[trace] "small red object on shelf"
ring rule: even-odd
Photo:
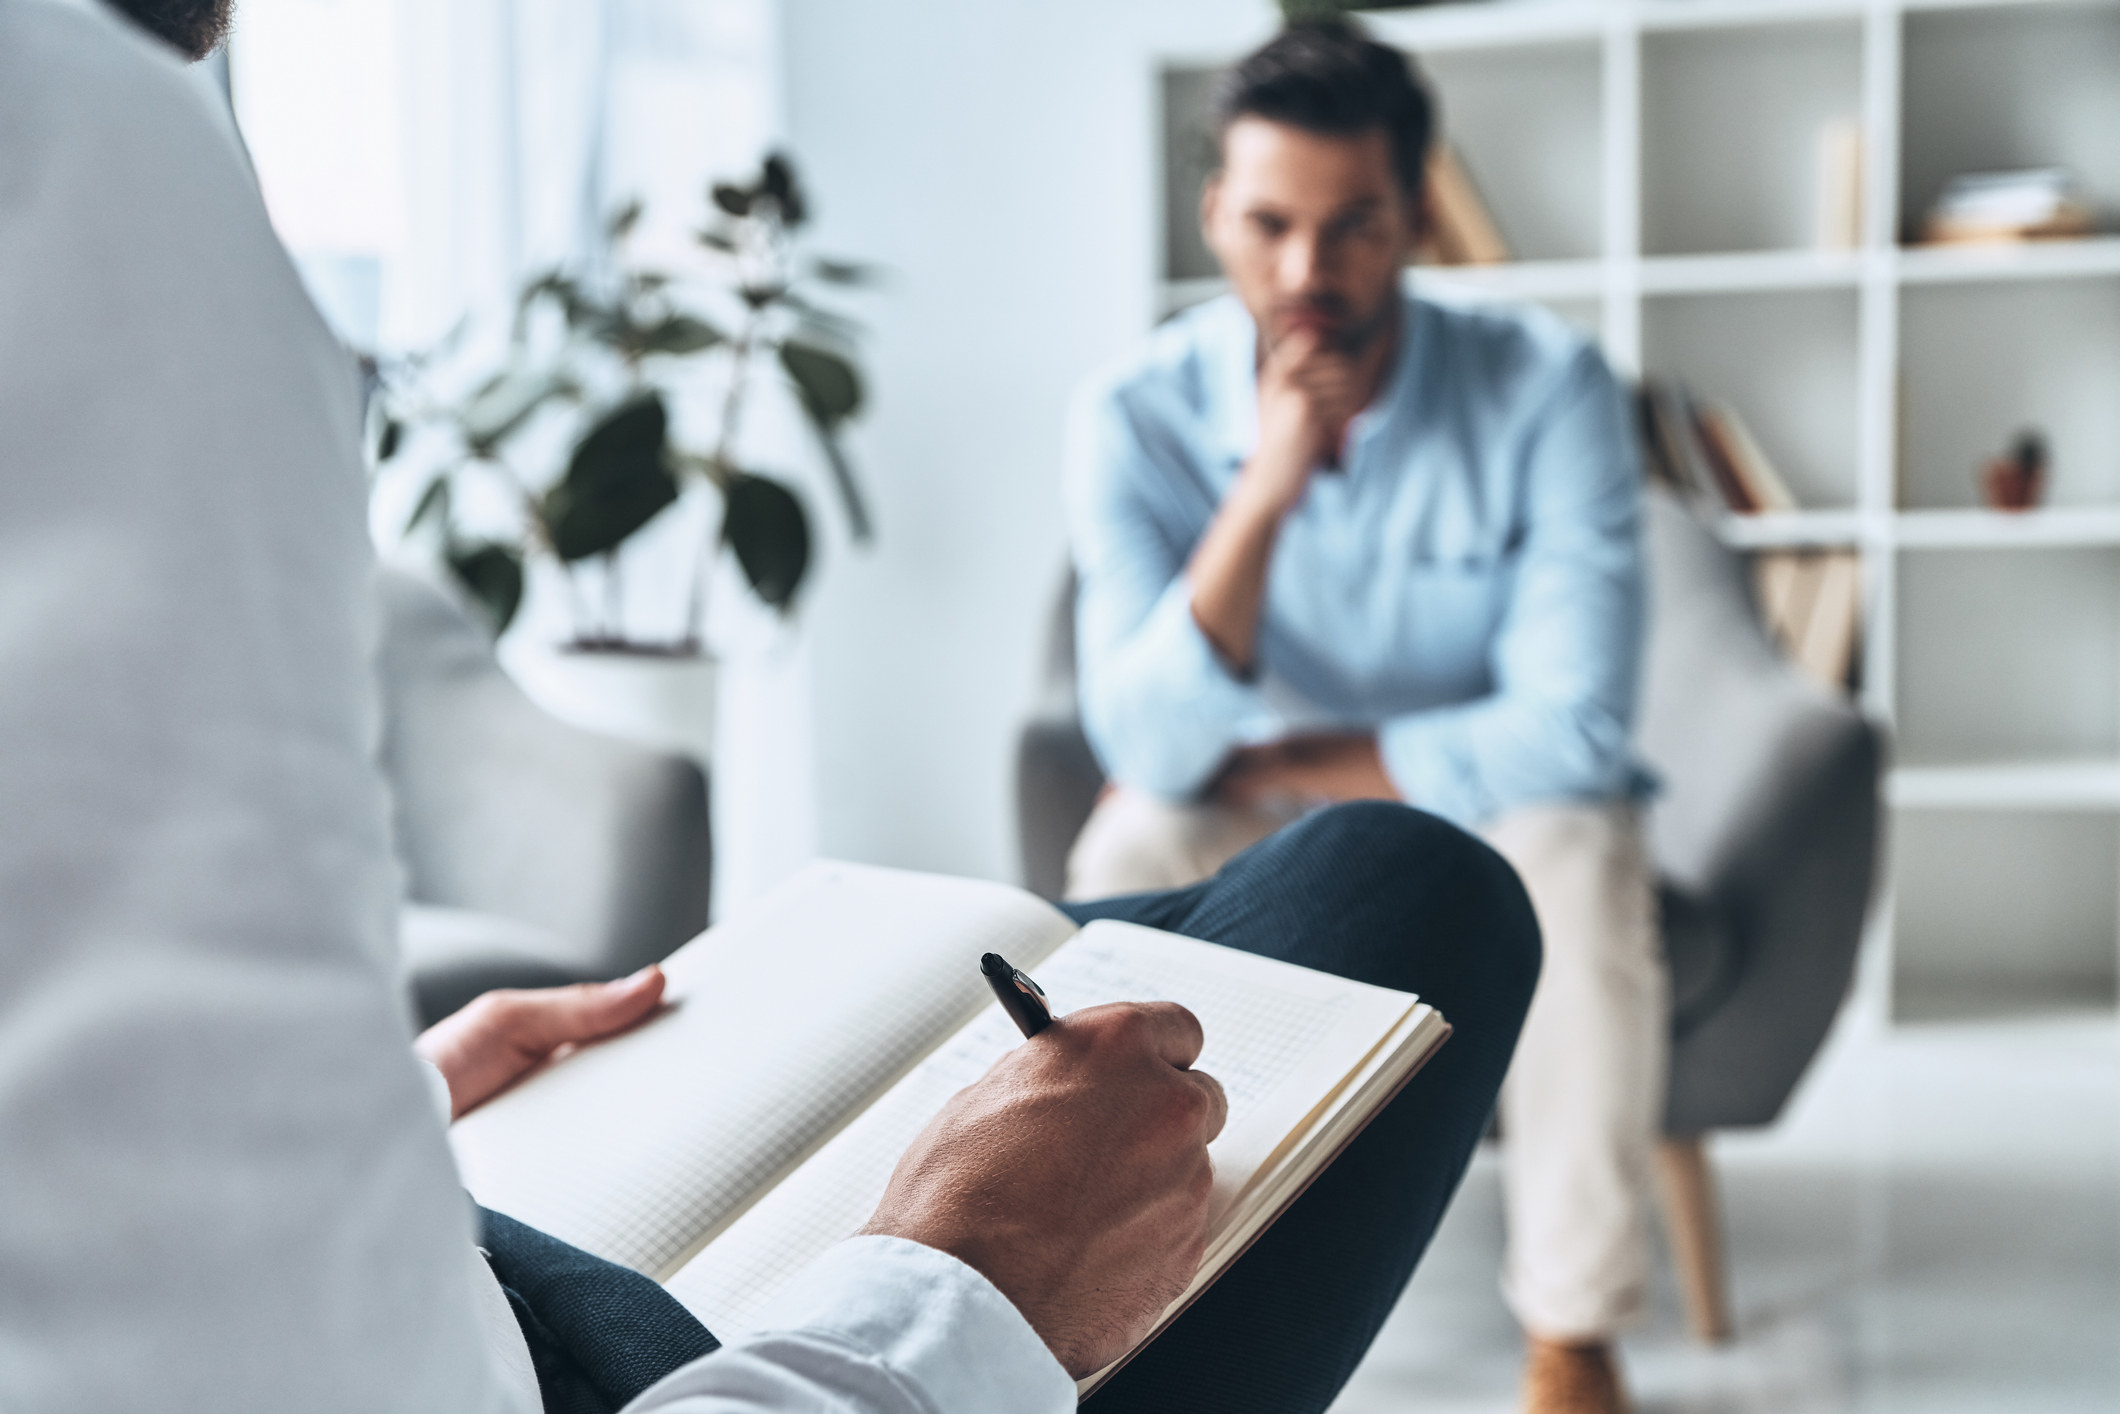
[[[2038,432],[2028,430],[2017,434],[2008,453],[1987,461],[1979,475],[1979,485],[1984,501],[1990,508],[2007,511],[2021,511],[2034,508],[2042,501],[2045,490],[2048,456],[2045,440]]]

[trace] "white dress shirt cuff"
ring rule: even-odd
[[[1075,1384],[1017,1309],[977,1271],[942,1252],[900,1238],[865,1236],[842,1242],[812,1263],[760,1312],[752,1332],[731,1338],[722,1350],[680,1370],[643,1395],[633,1409],[721,1411],[788,1408],[866,1414],[1068,1414],[1077,1407]]]
[[[824,1254],[760,1313],[758,1330],[796,1332],[844,1346],[848,1359],[876,1363],[923,1397],[917,1407],[944,1414],[1050,1414],[1076,1408],[1075,1383],[1017,1308],[979,1272],[947,1253],[901,1238],[865,1235],[845,1241]]]

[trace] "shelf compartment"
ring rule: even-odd
[[[1595,40],[1603,34],[1607,20],[1599,7],[1576,0],[1522,0],[1506,5],[1483,3],[1444,5],[1417,11],[1387,11],[1362,15],[1363,24],[1378,40],[1424,54],[1460,49],[1506,48],[1568,40]]]
[[[2027,281],[2120,275],[2120,236],[2103,236],[2078,239],[2051,240],[2013,244],[1909,247],[1898,256],[1897,271],[1900,282],[1911,285],[1953,283]]]
[[[1454,145],[1512,253],[1524,262],[1593,259],[1601,254],[1603,217],[1603,117],[1601,49],[1592,42],[1515,47],[1503,50],[1425,52],[1418,57],[1438,100],[1440,135]]]
[[[1165,282],[1219,279],[1220,267],[1206,246],[1199,227],[1199,204],[1203,184],[1219,162],[1213,119],[1214,92],[1224,65],[1174,65],[1163,68],[1157,79],[1161,113],[1161,141],[1163,210],[1162,273]]]
[[[2050,546],[2069,547],[2120,546],[2120,508],[2052,509],[2016,513],[1979,510],[1943,510],[1903,512],[1892,518],[1894,542],[1903,549],[2009,549]]]
[[[1606,285],[1603,263],[1593,260],[1557,261],[1516,262],[1484,266],[1421,266],[1414,269],[1415,288],[1430,289],[1462,300],[1594,300],[1600,298]]]
[[[1827,122],[1856,119],[1861,113],[1862,30],[1854,20],[1814,20],[1798,23],[1650,32],[1642,39],[1642,248],[1649,256],[1811,248],[1814,242],[1820,134]]]
[[[2116,997],[2116,929],[2120,929],[2120,816],[2075,811],[2006,813],[1937,810],[1902,814],[1894,823],[1893,1013],[1896,1021],[2076,1009],[2111,1009]]]
[[[1802,511],[1798,512],[1719,516],[1713,525],[1719,538],[1734,548],[1755,549],[1853,546],[1864,539],[1864,517],[1855,511]]]
[[[1858,252],[1780,251],[1770,252],[1649,257],[1638,264],[1639,287],[1647,294],[1686,293],[1731,293],[1772,290],[1852,288],[1860,282],[1864,260]]]
[[[1785,290],[1726,294],[1658,295],[1643,302],[1643,365],[1651,376],[1687,385],[1697,396],[1724,400],[1734,407],[1807,510],[1850,509],[1856,501],[1857,391],[1857,299],[1852,290]]]
[[[1865,10],[1864,0],[1645,0],[1638,9],[1640,27],[1646,32],[1734,28],[1749,29],[1766,26],[1814,23],[1821,20],[1859,17]]]
[[[2120,759],[2120,549],[2053,547],[1901,554],[1896,569],[1897,755],[1926,769],[1988,762]]]
[[[2075,760],[2024,761],[1950,765],[1907,765],[1890,771],[1885,798],[1894,809],[1906,810],[2077,811],[2120,812],[2120,759],[2087,758]]]
[[[2051,450],[2047,504],[2059,508],[2120,505],[2120,276],[2021,283],[1954,283],[1909,287],[1901,300],[1902,361],[1905,394],[1902,502],[1909,510],[1977,506],[1977,476],[1985,460],[2003,452],[2021,428],[2038,429]]]
[[[1901,224],[1910,239],[1947,181],[1962,173],[2055,165],[2067,166],[2082,181],[2093,204],[2108,216],[2120,205],[2120,109],[2120,8],[2110,4],[2014,4],[1993,7],[1909,12],[1903,20],[1902,158],[1899,195]]]

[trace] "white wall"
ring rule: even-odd
[[[1032,693],[1038,633],[1065,556],[1058,482],[1062,412],[1075,381],[1140,336],[1151,321],[1158,237],[1153,77],[1158,58],[1230,54],[1266,37],[1278,22],[1269,0],[783,0],[784,105],[790,138],[821,208],[819,246],[884,263],[895,275],[873,308],[873,408],[855,442],[878,508],[879,542],[870,552],[836,550],[812,607],[820,849],[841,857],[1009,879],[1017,877],[1011,777],[1015,731]]]

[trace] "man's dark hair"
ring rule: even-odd
[[[1219,141],[1236,120],[1249,115],[1326,136],[1351,136],[1381,128],[1390,143],[1393,171],[1408,198],[1419,195],[1433,123],[1433,104],[1404,53],[1374,41],[1344,19],[1297,22],[1240,62],[1224,79],[1216,98],[1216,130]]]
[[[135,23],[178,49],[192,60],[202,59],[217,47],[225,37],[232,18],[233,0],[111,0],[112,6]]]

